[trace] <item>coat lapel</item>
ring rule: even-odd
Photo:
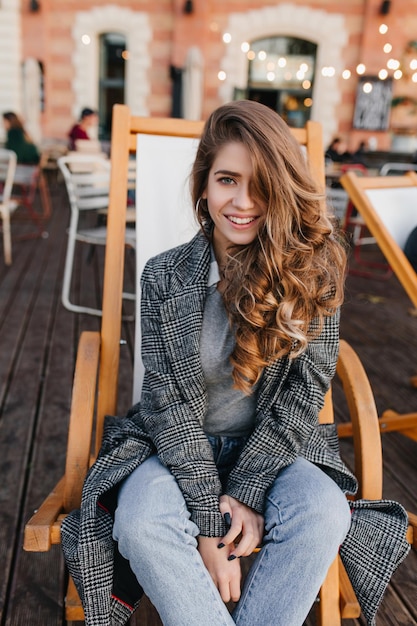
[[[190,254],[185,254],[175,268],[171,282],[170,294],[165,301],[161,311],[161,328],[171,368],[177,385],[186,400],[192,404],[200,418],[204,414],[207,400],[205,384],[200,355],[200,340],[210,261],[210,244],[203,235],[197,235],[190,243]]]

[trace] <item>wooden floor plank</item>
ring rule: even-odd
[[[57,240],[62,227],[56,222],[56,231],[46,245],[39,248],[36,259],[37,263],[28,277],[32,281],[34,291],[27,310],[24,332],[18,345],[20,353],[16,363],[16,370],[3,417],[5,426],[10,423],[14,431],[19,424],[17,439],[20,446],[9,446],[9,454],[13,454],[13,465],[21,480],[19,492],[21,496],[13,521],[16,545],[21,548],[22,527],[28,516],[26,501],[28,494],[39,502],[49,481],[51,488],[55,479],[52,472],[45,471],[50,465],[43,456],[38,467],[34,451],[39,438],[37,434],[40,420],[42,400],[48,375],[48,366],[53,340],[53,333],[56,317],[58,287],[62,280],[57,254],[62,247]],[[21,549],[16,550],[12,562],[13,572],[7,598],[8,608],[13,615],[15,622],[24,624],[28,611],[40,615],[45,604],[48,610],[54,605],[57,615],[56,624],[62,622],[62,593],[57,583],[64,572],[60,551],[50,555],[41,555],[36,567],[36,560],[31,562]],[[59,459],[62,472],[65,453],[65,444],[60,450],[53,443],[53,428],[42,436],[41,450],[52,449],[52,458],[55,462]],[[64,389],[68,398],[62,414],[68,416],[69,394],[67,386],[72,376],[73,365],[71,364]],[[20,401],[11,406],[13,397],[25,399],[26,406],[32,409],[31,414],[22,415]],[[16,450],[25,451],[25,457],[18,463]],[[36,474],[30,470],[38,468],[38,481],[32,481]],[[58,440],[65,442],[64,426]],[[16,488],[10,494],[11,499],[16,500]],[[26,447],[24,437],[21,428],[26,430]],[[38,567],[42,563],[48,562],[48,567]],[[22,595],[26,597],[26,602],[21,604]],[[23,316],[23,307],[19,310]],[[27,584],[31,581],[39,584]],[[63,384],[60,380],[58,388]]]

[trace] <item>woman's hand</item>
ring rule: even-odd
[[[221,597],[224,602],[232,601],[237,602],[240,597],[241,590],[240,586],[241,582],[241,574],[240,561],[237,559],[228,560],[229,554],[228,548],[219,549],[218,545],[221,541],[219,537],[210,537],[198,536],[198,549],[205,565],[220,593]]]
[[[231,524],[230,528],[223,538],[199,536],[198,541],[198,549],[205,565],[221,595],[223,601],[228,603],[231,599],[236,603],[240,597],[241,572],[239,556],[249,556],[257,546],[261,544],[264,531],[264,518],[248,506],[229,496],[223,494],[220,498],[220,510],[224,517],[230,516]]]
[[[261,544],[264,532],[264,518],[254,510],[230,496],[222,495],[220,498],[220,510],[224,517],[230,516],[231,523],[230,528],[225,536],[221,541],[225,546],[229,546],[229,556],[239,557],[244,556],[248,556],[253,552],[255,548]]]

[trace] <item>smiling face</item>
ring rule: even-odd
[[[256,200],[253,194],[253,166],[248,148],[242,143],[233,141],[226,144],[219,150],[210,170],[206,189],[202,196],[207,202],[209,213],[214,225],[213,238],[213,244],[217,260],[221,265],[224,261],[227,249],[232,245],[248,245],[255,239],[266,212],[266,205]]]

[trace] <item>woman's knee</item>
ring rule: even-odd
[[[306,533],[311,541],[319,544],[323,541],[331,542],[340,545],[347,533],[350,525],[350,509],[345,496],[336,483],[321,470],[304,459],[298,459],[292,467],[285,468],[268,494],[265,519],[267,531],[281,541],[286,532]]]
[[[325,541],[330,541],[332,538],[338,546],[342,543],[350,527],[351,521],[351,511],[346,496],[332,479],[328,477],[327,485],[324,486],[315,503],[314,518],[315,516],[319,536],[323,537]]]

